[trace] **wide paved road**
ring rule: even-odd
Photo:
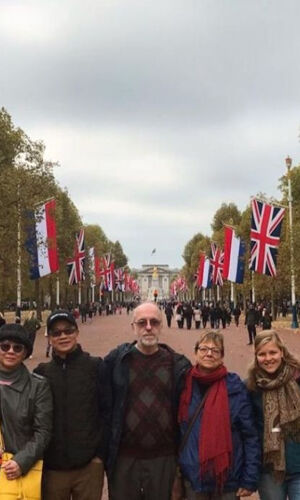
[[[111,349],[120,344],[127,341],[133,341],[135,337],[130,327],[131,315],[126,314],[125,309],[121,315],[101,316],[97,316],[83,324],[79,321],[80,336],[79,341],[84,349],[94,355],[105,356]],[[253,347],[247,345],[248,339],[246,328],[241,322],[238,328],[233,324],[228,328],[223,331],[225,339],[225,363],[229,371],[235,371],[243,378],[246,376],[247,368],[253,357]],[[177,351],[183,353],[193,362],[193,347],[202,330],[194,330],[178,329],[174,320],[171,328],[168,328],[164,318],[164,329],[161,337],[161,341],[167,343]],[[293,331],[288,328],[283,328],[283,323],[278,322],[273,325],[279,331],[287,345],[292,351],[300,357],[300,330]],[[47,360],[45,353],[47,341],[44,335],[44,329],[43,327],[38,331],[33,358],[33,359],[26,362],[30,369],[34,368],[39,362]],[[103,495],[103,500],[107,500],[107,492],[106,489]],[[250,499],[254,500],[257,498],[254,494]]]

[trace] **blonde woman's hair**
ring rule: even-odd
[[[205,342],[212,342],[219,346],[221,350],[222,358],[224,355],[224,338],[222,333],[218,331],[211,331],[201,335],[200,339],[196,342],[194,349],[195,353],[197,353],[198,348],[201,343]]]
[[[290,352],[279,335],[275,330],[265,330],[256,335],[254,343],[255,357],[248,370],[247,386],[249,390],[254,391],[257,389],[256,382],[256,374],[259,368],[257,361],[257,352],[266,344],[273,341],[283,354],[283,361],[290,366],[295,368],[300,369],[300,361],[292,354]]]

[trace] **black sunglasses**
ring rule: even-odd
[[[74,327],[65,327],[67,328],[58,329],[49,331],[49,335],[53,336],[54,337],[60,337],[64,332],[66,335],[70,335],[76,332],[78,330]]]
[[[22,344],[13,344],[6,342],[4,343],[0,343],[0,347],[1,351],[6,353],[10,351],[11,347],[15,354],[19,354],[23,352],[24,352],[25,346]]]

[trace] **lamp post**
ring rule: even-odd
[[[292,159],[288,156],[285,160],[287,168],[288,190],[289,217],[290,233],[290,247],[291,269],[291,291],[292,313],[292,319],[291,328],[298,328],[297,312],[296,307],[295,281],[294,258],[293,233],[292,207],[292,203],[293,199],[292,200],[291,181],[291,171]]]

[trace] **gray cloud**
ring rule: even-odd
[[[55,174],[62,187],[66,185],[85,222],[98,222],[111,239],[119,239],[128,253],[132,265],[140,265],[147,257],[148,247],[161,247],[161,260],[177,265],[186,242],[198,231],[209,233],[212,217],[222,202],[235,202],[243,210],[252,195],[260,191],[277,196],[278,179],[284,172],[284,156],[289,153],[297,162],[300,93],[298,60],[300,3],[296,0],[279,1],[201,0],[151,2],[111,0],[73,0],[45,2],[12,0],[0,3],[1,91],[2,103],[12,115],[14,121],[34,137],[45,141],[48,157],[61,163]]]

